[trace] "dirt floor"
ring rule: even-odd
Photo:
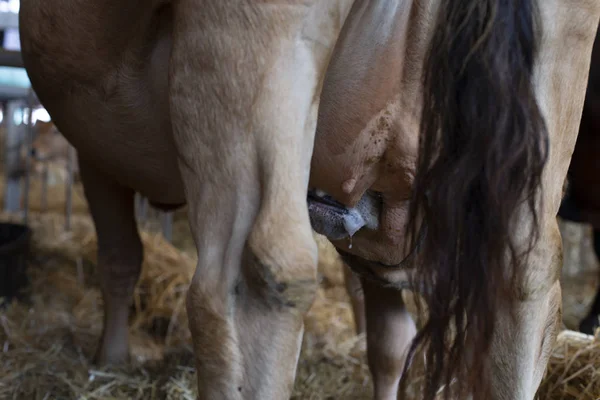
[[[32,182],[30,224],[34,231],[34,241],[29,269],[30,286],[24,299],[10,305],[0,313],[0,399],[194,399],[196,389],[192,353],[183,300],[195,263],[195,254],[184,210],[175,213],[173,246],[162,239],[156,223],[144,223],[145,260],[141,279],[136,290],[131,321],[132,366],[121,369],[99,369],[89,363],[100,332],[102,320],[102,302],[95,275],[96,239],[80,187],[75,192],[72,232],[64,232],[64,186],[50,187],[48,210],[40,212],[40,182]],[[351,310],[344,287],[341,266],[337,255],[326,241],[316,235],[320,248],[319,272],[322,279],[316,302],[306,318],[306,329],[293,398],[297,400],[328,399],[371,399],[371,383],[365,361],[365,339],[354,334]],[[542,400],[567,399],[600,400],[600,342],[589,338],[573,339],[561,338],[555,349],[551,362],[552,367],[540,391]],[[576,329],[594,293],[597,279],[597,264],[590,250],[589,230],[575,224],[561,223],[565,248],[564,291],[564,321],[567,328]],[[2,215],[3,220],[16,220],[15,215]]]

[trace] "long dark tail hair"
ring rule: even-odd
[[[544,120],[535,98],[532,76],[540,28],[535,0],[442,0],[424,68],[424,91],[419,156],[407,234],[414,239],[423,225],[428,231],[421,245],[421,254],[413,288],[421,286],[429,317],[415,339],[410,350],[409,360],[421,349],[426,361],[424,399],[433,400],[440,385],[445,384],[444,398],[450,398],[450,382],[456,378],[452,393],[461,397],[481,386],[485,364],[494,332],[497,306],[503,301],[510,301],[509,293],[514,271],[521,265],[538,238],[536,204],[536,195],[547,158],[549,141]],[[526,251],[513,239],[514,220],[520,205],[525,201],[533,216],[533,231]]]

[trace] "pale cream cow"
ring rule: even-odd
[[[478,399],[532,399],[544,371],[559,319],[560,290],[558,279],[561,251],[555,216],[580,117],[592,43],[600,13],[600,4],[594,0],[544,0],[537,3],[542,31],[536,55],[535,2],[487,0],[265,1],[213,1],[21,0],[20,26],[24,61],[36,93],[65,137],[77,148],[81,175],[99,238],[99,262],[105,307],[105,326],[97,357],[103,363],[128,359],[127,308],[139,271],[143,251],[133,217],[134,190],[167,208],[188,202],[190,222],[198,251],[198,268],[190,287],[187,304],[197,363],[199,392],[202,399],[284,399],[290,396],[303,332],[302,317],[312,303],[316,287],[316,251],[308,212],[315,228],[331,238],[351,267],[364,275],[369,351],[378,400],[395,397],[407,343],[415,330],[395,289],[418,284],[433,314],[418,343],[426,348],[428,363],[425,398],[429,400],[446,377],[458,376],[462,388]],[[540,239],[526,261],[505,262],[506,250],[526,245],[533,215]],[[446,363],[442,337],[465,312],[470,323]],[[414,246],[405,231],[423,225],[417,264],[403,262]],[[518,207],[522,198],[533,191],[541,195],[544,207]],[[543,166],[543,187],[537,186]],[[550,142],[549,159],[543,144]]]

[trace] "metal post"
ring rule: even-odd
[[[16,100],[12,100],[7,102],[4,119],[6,124],[5,153],[5,168],[6,180],[4,198],[4,205],[5,211],[12,212],[17,212],[20,208],[20,174],[21,176],[20,149],[21,139],[19,133],[20,127],[16,125],[14,118],[15,114],[22,106],[22,101]]]
[[[72,205],[72,198],[73,180],[74,182],[73,176],[75,157],[75,148],[69,144],[68,148],[67,159],[67,181],[65,187],[66,192],[65,195],[65,230],[70,231],[71,227]]]
[[[41,191],[41,205],[40,207],[43,212],[47,211],[48,205],[48,187],[49,171],[48,164],[45,160],[44,162],[43,160],[42,182],[40,183],[42,184]]]
[[[172,242],[172,238],[173,218],[173,212],[163,212],[161,216],[161,220],[162,232],[163,235],[167,241]]]

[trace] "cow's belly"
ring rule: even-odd
[[[136,12],[130,12],[115,0],[108,1],[100,9],[94,2],[77,2],[73,0],[56,0],[51,7],[39,0],[22,1],[21,18],[28,23],[23,25],[21,36],[23,58],[34,89],[59,130],[76,149],[80,160],[109,175],[119,183],[140,192],[156,203],[173,204],[184,202],[183,186],[178,168],[175,147],[172,136],[168,102],[168,66],[171,44],[171,17],[169,8],[160,7],[152,2],[144,3],[144,7],[130,7]],[[81,18],[82,15],[95,15],[91,19]]]
[[[79,158],[112,177],[120,184],[131,188],[147,197],[153,202],[164,204],[180,204],[185,202],[182,180],[178,169],[176,151],[173,143],[166,110],[141,109],[137,108],[128,111],[107,109],[107,104],[100,101],[94,96],[75,96],[66,100],[67,107],[55,110],[51,114],[57,126],[78,151]]]
[[[168,106],[168,97],[166,86],[150,82],[145,78],[125,81],[117,77],[115,82],[100,81],[94,86],[79,90],[73,90],[61,96],[53,95],[50,101],[43,102],[59,130],[77,150],[79,159],[89,164],[112,177],[120,184],[131,188],[141,193],[154,202],[164,204],[180,204],[185,202],[182,180],[177,163],[177,155],[173,139]],[[46,90],[54,92],[55,87],[46,87],[42,84],[35,86],[42,100]],[[107,86],[113,86],[111,91],[107,97],[106,90]],[[115,71],[110,78],[114,79],[121,72]],[[160,88],[159,93],[153,92],[156,87]]]
[[[44,33],[50,33],[52,28],[42,16],[36,14],[35,0],[29,0],[24,10],[30,22],[39,22],[38,29],[23,29],[23,53],[33,87],[58,129],[77,150],[79,159],[113,178],[120,184],[138,191],[154,202],[167,205],[185,203],[182,180],[179,173],[170,120],[168,97],[168,66],[171,44],[171,33],[169,13],[165,11],[139,10],[138,21],[122,21],[124,27],[134,24],[149,27],[133,34],[128,40],[108,41],[116,32],[109,32],[101,25],[84,27],[96,47],[85,46],[76,34],[82,27],[65,25],[63,31],[56,33],[55,41],[41,40]],[[55,18],[65,18],[75,5],[71,0],[62,0],[58,3],[59,9],[50,8],[47,12],[56,13]],[[111,53],[102,58],[96,49],[112,48]],[[146,41],[144,32],[154,32],[153,37]],[[78,7],[83,7],[88,3],[78,3]],[[119,48],[124,42],[130,45]],[[54,57],[57,52],[64,57]]]
[[[140,192],[154,202],[166,204],[179,204],[184,202],[183,186],[177,163],[177,157],[170,122],[166,91],[160,96],[148,88],[152,86],[145,79],[118,83],[108,100],[100,90],[84,91],[77,91],[47,104],[48,110],[58,128],[77,150],[79,158],[112,177],[119,183]],[[105,83],[98,86],[107,87]]]

